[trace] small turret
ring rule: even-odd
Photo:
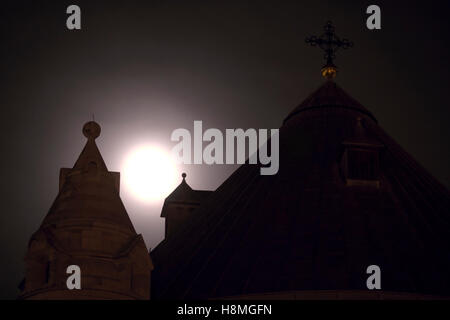
[[[204,201],[213,191],[194,190],[187,184],[186,179],[187,175],[183,172],[182,177],[182,181],[178,187],[166,198],[162,210],[161,217],[165,218],[165,237],[166,239],[176,233],[187,221],[192,215],[195,209],[199,207],[202,201]]]

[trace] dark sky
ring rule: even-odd
[[[443,184],[450,188],[449,149],[449,36],[449,1],[342,1],[152,1],[15,1],[1,1],[1,67],[0,72],[2,124],[1,183],[1,253],[0,298],[16,298],[16,287],[23,275],[23,260],[28,239],[39,226],[57,194],[59,168],[73,166],[85,142],[80,128],[93,114],[102,127],[102,134],[97,142],[110,171],[120,171],[124,154],[139,141],[153,141],[171,148],[170,135],[175,128],[192,128],[194,120],[202,120],[205,128],[278,128],[287,114],[323,82],[320,75],[323,52],[305,45],[304,37],[322,33],[323,24],[329,19],[333,20],[338,35],[354,40],[354,49],[338,53],[336,64],[341,68],[336,82],[377,116],[381,126]],[[163,236],[163,221],[159,217],[161,205],[144,206],[122,192],[122,198],[137,231],[143,234],[149,247],[154,247]],[[190,185],[196,189],[216,189],[236,167],[232,166],[185,166]],[[66,30],[66,7],[71,4],[80,5],[82,12],[82,31]],[[378,4],[382,12],[382,30],[369,31],[365,25],[367,5]]]

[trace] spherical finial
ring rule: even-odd
[[[187,176],[187,174],[186,173],[182,173],[182,177],[184,181]]]
[[[83,126],[83,130],[82,131],[85,137],[86,137],[89,139],[95,139],[99,136],[101,132],[101,128],[99,124],[93,121],[89,121]]]
[[[337,67],[333,65],[325,65],[321,70],[322,76],[327,80],[332,80],[336,77],[337,71]]]

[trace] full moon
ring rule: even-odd
[[[150,203],[162,200],[170,194],[180,182],[177,172],[178,172],[177,165],[170,152],[156,146],[142,146],[131,151],[128,155],[125,161],[123,171],[124,182],[127,190],[131,192],[133,196],[144,202]]]

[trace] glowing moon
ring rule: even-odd
[[[177,173],[178,172],[177,165],[170,152],[168,152],[156,146],[144,146],[134,149],[126,158],[123,170],[123,177],[126,188],[137,198],[144,202],[156,202],[162,200],[172,192],[180,182]]]

